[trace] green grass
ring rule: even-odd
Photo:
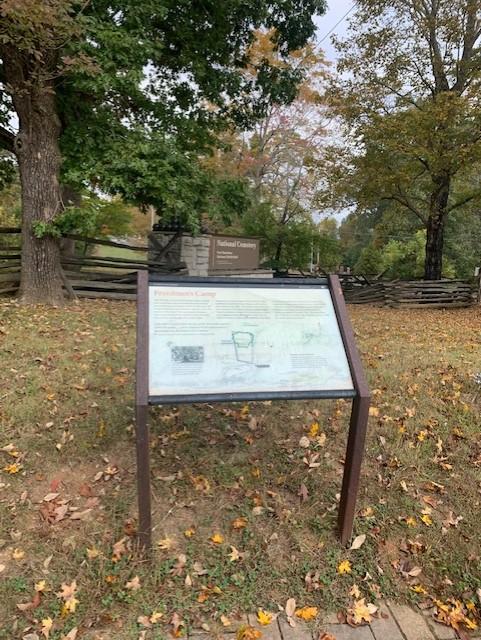
[[[382,597],[416,602],[428,599],[411,588],[420,584],[432,598],[472,600],[481,584],[479,529],[481,491],[480,394],[471,375],[480,370],[481,310],[414,312],[359,307],[350,309],[374,394],[355,534],[366,533],[366,542],[357,552],[343,549],[334,535],[349,412],[347,402],[278,402],[241,405],[203,405],[154,408],[151,413],[154,542],[164,541],[165,550],[156,545],[151,566],[135,553],[136,498],[133,411],[135,308],[129,303],[85,302],[67,309],[25,309],[4,301],[0,308],[1,365],[0,370],[0,448],[12,444],[18,452],[19,473],[0,472],[0,639],[21,638],[29,625],[39,634],[43,617],[55,620],[50,639],[57,640],[75,625],[89,638],[138,639],[138,616],[161,612],[165,616],[149,633],[152,638],[167,637],[172,614],[179,613],[188,629],[208,624],[213,633],[222,629],[221,614],[233,620],[262,606],[274,612],[293,596],[300,606],[313,605],[324,611],[346,609],[354,583],[371,603]],[[320,467],[308,468],[299,440],[317,420],[326,443],[311,439],[310,452],[319,454]],[[78,584],[77,610],[62,616],[58,593],[62,583]],[[45,521],[45,495],[58,492],[54,506],[65,500],[70,510],[58,523]],[[19,612],[17,604],[31,601],[39,580],[46,580],[46,589],[37,608]],[[338,564],[349,558],[352,573],[339,576]],[[16,461],[7,451],[1,451],[1,468]],[[122,554],[113,561],[113,545],[124,538]],[[125,584],[137,575],[142,588],[132,591]],[[246,527],[234,529],[234,520],[245,517]],[[221,545],[209,540],[215,532],[224,536]],[[300,485],[307,487],[307,500],[300,502]],[[427,508],[433,524],[420,520]],[[255,430],[249,426],[252,415],[258,420]],[[241,556],[232,562],[232,546]],[[75,512],[86,514],[77,520],[70,518]],[[15,548],[25,555],[14,559]],[[407,575],[418,566],[420,575]],[[88,548],[99,555],[88,558]]]

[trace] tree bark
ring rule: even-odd
[[[424,280],[440,280],[442,277],[444,234],[445,222],[448,210],[448,204],[450,189],[450,179],[449,175],[444,175],[434,179],[435,189],[431,195],[430,214],[426,226],[426,244],[425,261]]]
[[[51,222],[61,210],[61,191],[59,180],[61,157],[59,146],[60,130],[60,122],[57,113],[53,86],[43,85],[30,87],[28,92],[24,90],[13,97],[20,125],[15,145],[18,160],[22,195],[22,245],[21,278],[19,294],[20,302],[26,304],[41,303],[59,305],[64,303],[62,284],[59,241],[48,235],[38,239],[34,232],[35,222]]]

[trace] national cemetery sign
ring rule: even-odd
[[[210,240],[209,255],[209,267],[210,271],[223,271],[230,270],[243,271],[255,270],[259,268],[260,239],[255,238],[220,236],[212,236]]]
[[[369,393],[337,276],[326,279],[268,279],[175,277],[161,276],[138,272],[136,417],[139,512],[139,540],[147,549],[151,542],[150,476],[148,416],[148,405],[199,402],[287,399],[346,398],[353,402],[339,513],[339,531],[343,544],[351,537],[369,407]]]

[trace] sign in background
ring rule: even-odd
[[[222,236],[212,236],[210,241],[209,258],[209,267],[211,271],[234,270],[256,270],[259,266],[259,248],[260,242],[258,238],[253,238]]]

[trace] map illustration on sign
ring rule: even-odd
[[[352,391],[353,384],[329,289],[321,286],[286,287],[258,286],[227,287],[189,284],[175,287],[165,283],[152,283],[149,288],[149,396],[164,396],[259,392],[310,391]]]

